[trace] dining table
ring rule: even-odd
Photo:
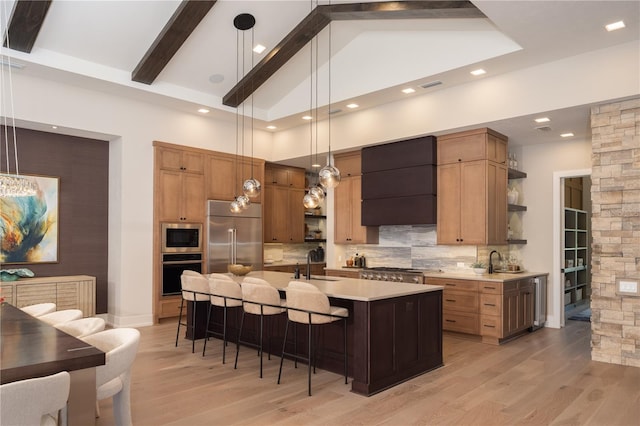
[[[0,345],[0,380],[2,384],[28,379],[42,377],[65,371],[70,372],[71,382],[67,413],[69,426],[95,424],[96,390],[96,367],[105,364],[105,353],[81,340],[59,330],[53,326],[26,313],[20,309],[3,301],[0,305],[0,322],[1,326]]]

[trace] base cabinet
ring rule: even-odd
[[[96,278],[91,276],[79,275],[75,276],[41,277],[21,279],[13,282],[4,282],[0,285],[2,296],[6,302],[20,308],[39,303],[55,303],[57,310],[72,309],[78,309],[82,311],[84,317],[90,317],[95,315],[96,285]]]

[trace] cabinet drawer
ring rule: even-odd
[[[490,282],[482,282],[482,280],[479,284],[479,289],[480,293],[489,294],[502,294],[502,283]]]
[[[502,338],[502,324],[499,316],[485,315],[480,315],[480,334],[483,336],[489,336],[498,338]]]
[[[446,312],[450,310],[457,311],[461,311],[473,313],[478,313],[478,294],[473,292],[460,291],[456,290],[450,290],[445,288],[443,295],[443,308]]]
[[[482,294],[480,296],[480,314],[496,315],[497,316],[501,314],[502,302],[502,295]]]
[[[167,300],[160,301],[159,308],[160,311],[158,315],[159,318],[172,317],[178,316],[180,313],[181,297],[178,297]],[[183,312],[186,313],[186,304]]]
[[[474,292],[478,292],[478,282],[470,280],[463,280],[440,278],[433,278],[427,277],[426,284],[445,286],[445,292],[447,289],[454,290],[458,290]]]
[[[443,329],[445,330],[471,334],[479,334],[479,318],[478,314],[467,314],[461,313],[443,312]]]

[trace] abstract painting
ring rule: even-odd
[[[38,187],[37,195],[20,197],[0,197],[0,262],[13,264],[18,263],[53,263],[58,262],[58,212],[59,178],[53,177],[22,175],[35,182]]]

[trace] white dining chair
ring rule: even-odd
[[[140,332],[133,328],[115,328],[96,333],[81,339],[87,343],[105,352],[105,365],[96,367],[96,390],[97,394],[96,413],[99,417],[98,401],[108,398],[113,396],[113,408],[115,424],[119,426],[130,426],[132,423],[130,397],[131,367],[135,359],[140,339]]]
[[[70,388],[70,374],[66,372],[61,372],[49,376],[12,382],[0,386],[0,425],[5,426],[33,426],[46,425],[51,426],[60,425],[67,426],[67,404]]]
[[[19,309],[25,312],[32,316],[37,317],[57,311],[56,310],[56,303],[39,303],[37,304],[25,306]]]
[[[82,311],[77,309],[68,309],[54,312],[37,317],[39,319],[53,326],[67,322],[79,319],[83,317]]]
[[[105,330],[105,320],[98,317],[88,317],[62,323],[55,325],[56,328],[64,332],[77,338],[81,338]]]

